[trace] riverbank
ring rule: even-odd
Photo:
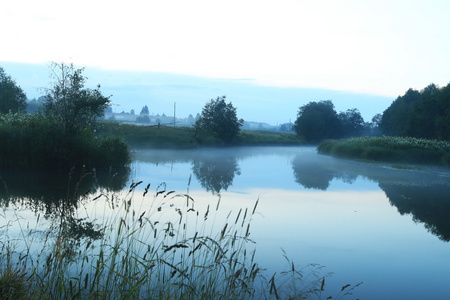
[[[153,148],[162,149],[166,148],[185,149],[204,147],[224,146],[224,143],[220,139],[209,136],[196,136],[195,131],[193,127],[180,127],[151,125],[147,126],[143,125],[124,124],[113,122],[102,122],[97,131],[97,135],[103,137],[108,136],[121,137],[126,143],[132,147],[143,148]],[[241,130],[237,138],[229,146],[268,146],[301,145],[305,143],[295,134],[282,132]]]
[[[438,165],[443,166],[450,167],[450,142],[404,137],[385,137],[366,137],[336,140],[328,140],[321,143],[317,148],[318,152],[321,154],[331,155],[336,157],[381,162],[424,164]]]

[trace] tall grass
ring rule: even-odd
[[[396,162],[402,162],[424,164],[435,164],[439,165],[450,166],[450,143],[445,141],[429,140],[425,139],[402,137],[385,137],[367,137],[337,140],[330,140],[322,142],[317,148],[319,153],[324,154],[330,154],[339,157],[377,161]]]
[[[300,270],[285,256],[290,269],[277,275],[267,276],[265,271],[255,260],[255,244],[249,237],[252,219],[257,211],[258,199],[253,206],[228,213],[220,226],[219,214],[221,198],[203,208],[188,193],[176,193],[162,184],[151,194],[149,183],[141,192],[136,189],[144,183],[140,182],[130,184],[128,194],[100,193],[91,200],[100,214],[99,219],[102,236],[99,240],[87,239],[75,241],[72,233],[62,213],[60,222],[55,222],[48,231],[20,227],[22,223],[18,214],[14,213],[14,218],[8,218],[6,209],[1,217],[9,220],[0,233],[0,290],[2,299],[201,299],[294,299],[321,298],[325,290],[325,278],[329,275],[322,275],[321,268],[315,265]],[[115,212],[114,216],[102,220],[101,215],[107,206]],[[338,298],[349,293],[356,286],[344,286]],[[13,239],[13,229],[17,222],[22,231]]]

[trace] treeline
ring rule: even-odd
[[[308,143],[317,143],[324,140],[366,136],[379,136],[384,135],[388,136],[420,138],[450,141],[450,82],[447,86],[440,88],[433,83],[420,91],[409,89],[403,96],[399,96],[382,114],[376,114],[370,122],[365,122],[358,110],[354,108],[343,112],[337,113],[331,100],[311,102],[299,108],[298,115],[294,125],[294,131]]]
[[[350,137],[357,137],[365,135],[374,135],[372,123],[365,122],[359,111],[355,108],[343,112],[337,113],[331,100],[322,100],[324,101],[314,102],[314,101],[300,107],[297,118],[293,127],[296,133],[308,143],[317,143],[325,139],[336,139]]]
[[[420,91],[409,89],[404,95],[399,97],[384,111],[379,125],[383,134],[391,136],[397,136],[444,140],[450,141],[450,83],[444,87],[440,88],[433,83]]]

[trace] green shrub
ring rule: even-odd
[[[100,142],[98,154],[101,167],[102,166],[108,166],[108,164],[113,167],[122,167],[130,163],[131,159],[130,154],[128,147],[120,138],[114,137],[105,138]]]

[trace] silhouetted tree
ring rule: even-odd
[[[149,110],[147,105],[145,105],[142,109],[140,113],[140,115],[149,115]]]
[[[225,101],[227,96],[222,96],[215,99],[211,99],[203,108],[201,116],[196,120],[195,127],[197,136],[204,134],[219,138],[226,143],[233,141],[237,136],[243,123],[243,120],[238,120],[236,109],[231,102],[227,103]]]
[[[342,133],[344,137],[355,137],[362,136],[367,131],[368,127],[360,113],[357,108],[352,108],[354,109],[349,109],[345,112],[341,112],[338,116],[341,122],[342,129]]]
[[[324,139],[333,138],[337,138],[341,136],[341,123],[335,110],[331,100],[323,100],[325,101],[314,102],[310,102],[307,104],[300,107],[297,118],[294,125],[294,129],[296,133],[310,143],[317,143]]]
[[[404,96],[399,96],[383,113],[382,119],[380,123],[380,127],[384,134],[388,135],[397,136],[402,136],[406,135],[407,121],[410,113],[413,109],[415,103],[419,102],[421,96],[419,91],[411,89],[409,89]]]
[[[431,84],[419,92],[411,89],[406,92],[404,96],[399,97],[393,102],[389,108],[384,111],[380,124],[383,134],[397,136],[408,136],[422,138],[446,140],[450,140],[450,84],[442,88],[438,88],[435,84]]]
[[[10,111],[15,112],[13,113],[20,112],[24,112],[27,105],[26,100],[26,96],[21,87],[17,85],[15,81],[8,75],[4,71],[4,69],[0,67],[0,113],[6,114]]]
[[[95,89],[84,88],[86,79],[82,74],[85,68],[77,69],[72,64],[58,63],[51,63],[51,76],[54,80],[53,86],[47,90],[44,106],[46,114],[58,119],[65,131],[69,133],[81,128],[93,125],[98,117],[103,116],[105,110],[109,105],[110,101],[108,97],[103,96],[100,91],[100,85]]]

